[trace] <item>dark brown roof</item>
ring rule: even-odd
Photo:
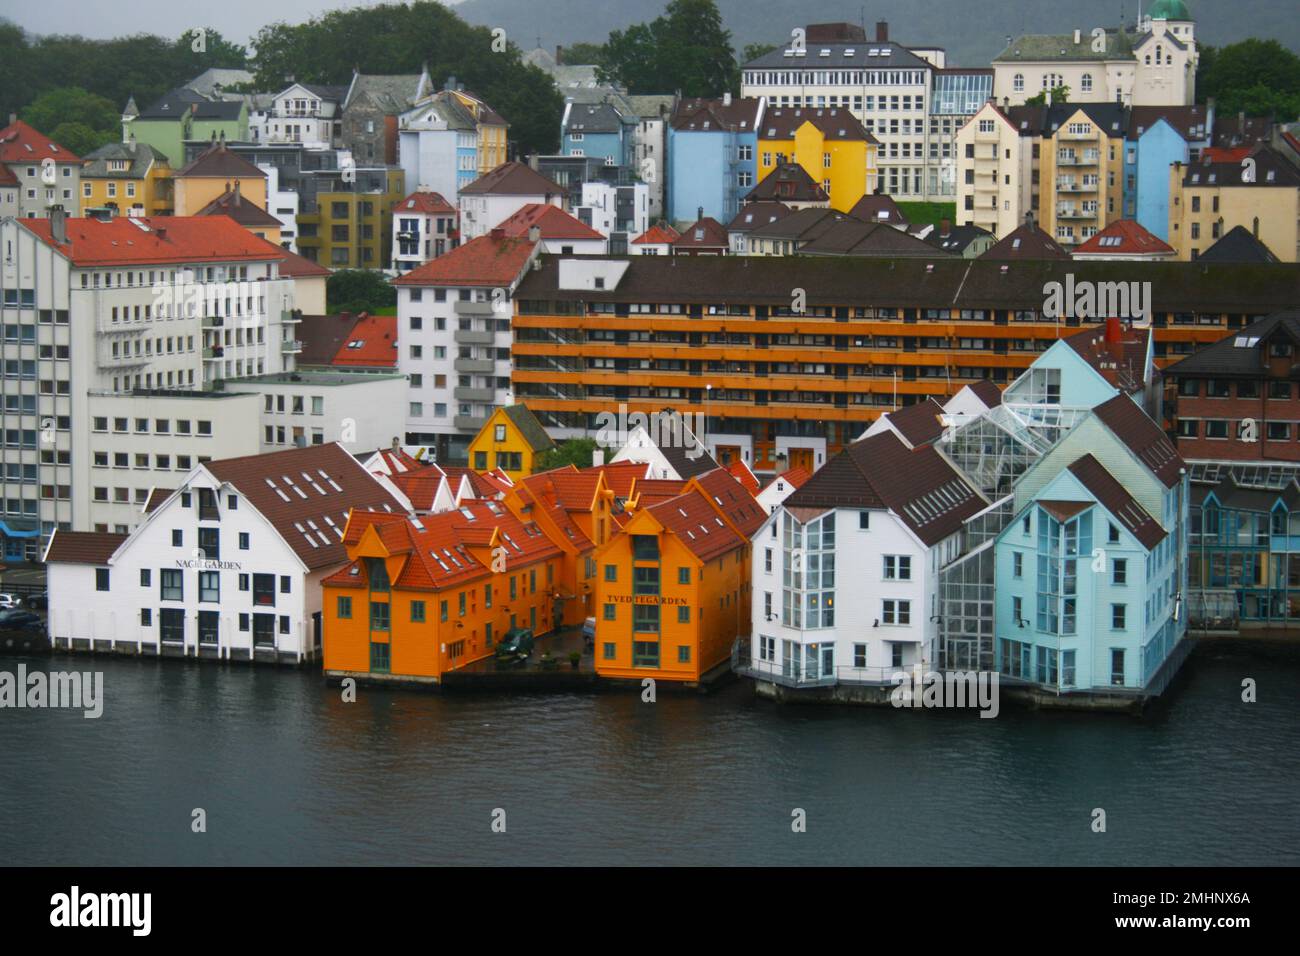
[[[332,315],[302,315],[298,333],[303,349],[297,358],[297,366],[327,366],[331,365],[340,348],[348,341],[361,318],[362,313],[344,313]]]
[[[45,563],[68,563],[102,565],[107,565],[109,558],[126,539],[128,535],[93,532],[75,532],[56,529],[51,538],[45,556]]]
[[[716,220],[710,217],[704,217],[683,230],[677,239],[673,240],[671,244],[674,250],[688,250],[694,248],[729,248],[729,239],[726,229]]]
[[[1002,261],[1015,260],[1070,259],[1069,254],[1050,236],[1034,223],[1026,221],[978,257],[981,259]]]
[[[1300,377],[1300,365],[1292,366],[1287,372],[1275,373],[1270,372],[1266,350],[1274,343],[1290,344],[1294,351],[1300,344],[1300,311],[1291,310],[1267,316],[1198,349],[1195,353],[1164,369],[1163,374],[1174,379],[1190,376],[1226,377],[1231,378],[1246,377],[1254,379],[1273,378],[1280,380],[1294,380]]]
[[[930,244],[908,233],[881,222],[866,222],[852,217],[831,223],[815,238],[804,242],[798,251],[805,255],[817,255],[895,258],[904,257],[917,257],[931,259],[949,254],[937,250]]]
[[[1241,263],[1275,263],[1280,260],[1267,246],[1242,225],[1236,225],[1197,257],[1197,262]]]
[[[461,195],[491,194],[504,195],[532,195],[555,196],[564,194],[561,187],[525,164],[518,162],[508,162],[484,174],[460,190]]]
[[[1089,453],[1070,464],[1069,469],[1091,494],[1138,539],[1147,550],[1151,550],[1165,538],[1167,533],[1159,524],[1125,488]]]
[[[1202,105],[1191,106],[1135,106],[1130,108],[1127,134],[1129,139],[1137,139],[1162,119],[1176,132],[1187,141],[1199,141],[1207,138],[1207,116],[1206,107]]]
[[[944,409],[932,398],[927,398],[923,401],[897,409],[886,416],[888,420],[912,447],[931,443],[943,435],[944,426],[941,417]]]
[[[159,507],[173,494],[175,489],[169,488],[152,487],[149,491],[142,509],[145,514],[150,514]]]
[[[175,174],[177,178],[186,177],[229,178],[267,178],[267,173],[241,156],[229,150],[223,141],[214,144]]]
[[[780,239],[809,242],[823,234],[835,224],[850,220],[847,215],[832,209],[820,207],[810,207],[797,210],[787,216],[751,231],[751,238],[770,239]]]
[[[681,479],[686,480],[699,476],[720,466],[708,451],[702,440],[698,439],[689,449],[685,447],[686,442],[667,442],[661,446],[657,446],[668,462]]]
[[[968,386],[984,403],[989,409],[1001,405],[1001,390],[991,381],[985,379],[973,383]]]
[[[773,108],[769,107],[763,114],[760,132],[762,138],[768,140],[784,140],[793,139],[796,132],[805,123],[811,123],[829,140],[864,140],[870,143],[878,142],[848,109],[832,107],[787,107]]]
[[[1108,342],[1107,332],[1112,323],[1108,320],[1099,325],[1085,329],[1066,338],[1066,343],[1110,384],[1129,393],[1141,392],[1147,384],[1147,354],[1152,333],[1150,329],[1139,329],[1118,321],[1117,338]]]
[[[852,443],[835,456],[783,502],[786,508],[827,508],[889,509],[929,547],[958,531],[964,521],[984,508],[987,503],[931,444],[909,449],[897,435],[889,430]]]
[[[1248,157],[1254,161],[1253,172],[1248,168],[1244,160],[1235,162],[1214,162],[1207,159],[1187,166],[1183,178],[1183,186],[1223,186],[1268,188],[1300,186],[1300,170],[1280,153],[1272,148],[1260,145],[1252,149]]]
[[[786,163],[778,166],[755,186],[743,199],[747,203],[769,200],[789,202],[829,202],[829,196],[819,183],[814,181],[803,167],[795,163]]]
[[[332,443],[210,462],[205,467],[219,480],[232,484],[252,507],[268,520],[310,570],[343,563],[348,559],[341,538],[351,509],[404,512],[404,506],[338,443]]]
[[[878,194],[876,195],[864,195],[849,211],[850,216],[867,222],[880,223],[901,226],[907,226],[909,222],[892,198],[888,195]]]
[[[524,403],[504,407],[503,411],[519,431],[523,438],[534,452],[541,452],[555,448],[554,442],[533,412]]]
[[[1168,437],[1133,399],[1123,393],[1094,408],[1095,414],[1166,487],[1173,488],[1179,483],[1185,464]]]
[[[735,232],[747,232],[776,221],[790,214],[792,210],[782,203],[774,201],[749,202],[742,207],[736,216],[728,225],[727,230]]]
[[[237,182],[234,187],[225,191],[196,213],[200,216],[221,215],[227,216],[246,228],[280,228],[282,224],[279,220],[254,202],[242,196]]]
[[[729,101],[722,99],[689,98],[680,100],[669,121],[672,128],[679,131],[694,132],[707,131],[711,132],[750,131],[757,129],[762,103],[761,98],[747,98],[731,97]]]

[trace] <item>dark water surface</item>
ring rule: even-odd
[[[360,688],[358,702],[347,703],[314,672],[67,656],[41,659],[0,658],[0,669],[103,670],[105,714],[89,721],[78,711],[0,709],[0,864],[914,864],[1297,864],[1300,854],[1300,647],[1238,641],[1200,646],[1167,700],[1141,717],[1053,714],[1009,709],[993,720],[952,713],[782,706],[755,699],[745,682],[710,696],[660,694],[654,705],[624,692],[585,696],[449,696]],[[1258,681],[1258,703],[1241,703],[1241,680]],[[206,810],[207,833],[191,832],[192,809]],[[806,810],[807,832],[791,832],[792,809]],[[1107,813],[1107,833],[1091,832],[1092,810]],[[506,811],[506,833],[490,829],[495,807]]]

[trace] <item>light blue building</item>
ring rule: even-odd
[[[1135,107],[1131,110],[1125,146],[1123,197],[1124,218],[1133,219],[1154,235],[1167,242],[1169,238],[1169,169],[1174,162],[1186,164],[1198,158],[1201,150],[1210,145],[1209,137],[1213,121],[1213,106],[1182,106],[1178,107]]]
[[[1163,431],[1128,396],[1118,395],[1092,410],[1022,475],[1014,487],[1013,518],[995,539],[995,664],[1002,675],[1050,694],[1116,694],[1134,699],[1161,691],[1185,654],[1186,616],[1182,607],[1187,587],[1187,536],[1189,481],[1186,466]]]
[[[729,94],[720,99],[693,99],[681,101],[670,122],[668,130],[667,215],[673,223],[689,224],[704,216],[727,224],[738,214],[741,198],[757,183],[757,132],[762,120],[764,101],[760,98],[732,98]]]
[[[606,165],[630,168],[634,165],[638,117],[625,115],[609,103],[585,104],[569,101],[566,105],[562,121],[562,134],[561,153],[566,156],[593,157],[602,159]]]
[[[1150,413],[1157,411],[1157,389],[1155,384],[1154,341],[1149,329],[1127,326],[1111,327],[1108,341],[1108,324],[1090,325],[1087,329],[1056,341],[1031,364],[1003,393],[1002,402],[1009,405],[1042,405],[1076,409],[1094,408],[1119,394],[1126,394]]]

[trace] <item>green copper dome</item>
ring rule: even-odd
[[[1146,13],[1154,20],[1189,21],[1193,20],[1187,7],[1183,0],[1155,0]]]

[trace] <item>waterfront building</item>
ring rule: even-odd
[[[684,99],[677,103],[667,130],[667,218],[677,226],[706,217],[728,223],[739,211],[742,199],[757,183],[757,135],[764,116],[764,100],[751,97],[734,98],[727,92],[721,99]]]
[[[534,472],[538,455],[555,448],[555,444],[532,412],[523,403],[495,408],[475,436],[468,444],[469,465],[476,471],[496,470],[505,473],[513,482]]]
[[[769,177],[790,166],[798,166],[828,197],[831,208],[848,211],[863,197],[874,193],[877,187],[878,167],[876,156],[880,143],[847,108],[769,107],[764,112],[758,139],[760,158],[758,166],[759,186]],[[755,197],[777,200],[791,204],[799,200],[785,197],[778,188],[776,195]]]
[[[1204,155],[1198,164],[1169,166],[1169,242],[1177,251],[1179,259],[1194,259],[1233,228],[1241,225],[1284,262],[1300,262],[1300,170],[1277,150],[1257,144],[1243,158],[1220,162]]]
[[[623,525],[622,531],[597,551],[596,673],[602,677],[636,679],[647,678],[697,683],[720,666],[729,665],[733,643],[749,631],[750,538],[762,523],[763,513],[751,495],[725,469],[717,468],[689,480],[682,492],[658,503],[640,505]]]
[[[79,206],[81,215],[88,215],[93,210],[105,210],[111,213],[135,216],[162,216],[174,214],[172,170],[165,154],[147,143],[131,142],[106,144],[87,155],[80,173],[80,187]]]
[[[394,222],[392,256],[393,268],[400,274],[404,274],[429,261],[442,255],[458,244],[458,211],[439,193],[417,191],[409,195],[394,206],[392,213]]]
[[[1185,464],[1161,429],[1129,397],[1118,395],[1090,411],[1021,476],[1014,489],[1013,519],[996,538],[996,653],[999,672],[1054,696],[1083,691],[1095,693],[1158,693],[1185,654],[1187,566],[1190,479]]]
[[[413,517],[353,508],[343,540],[349,563],[322,581],[325,635],[323,665],[327,678],[362,677],[379,680],[393,679],[436,684],[449,672],[494,655],[496,643],[515,627],[527,627],[536,635],[549,634],[559,623],[562,603],[554,598],[563,552],[533,520],[522,520],[497,500],[466,500],[457,509],[442,514]]]
[[[8,125],[0,130],[0,217],[33,218],[48,216],[50,208],[56,206],[73,211],[78,208],[82,159],[11,114]]]
[[[467,462],[467,446],[496,407],[507,404],[512,344],[510,313],[513,292],[538,254],[538,243],[523,239],[509,239],[499,230],[469,241],[392,281],[398,297],[399,370],[409,378],[409,397],[405,428],[407,444],[433,446],[438,462]]]
[[[128,535],[88,534],[57,530],[45,553],[49,598],[49,634],[57,648],[279,663],[315,660],[321,649],[321,582],[347,560],[342,538],[350,510],[367,508],[404,515],[408,504],[390,483],[367,472],[351,454],[335,444],[215,461],[194,466],[175,487],[149,496],[142,522]]]
[[[720,467],[716,459],[709,453],[704,440],[693,432],[685,421],[672,421],[672,425],[655,429],[658,433],[654,434],[643,425],[631,423],[623,444],[611,459],[611,463],[632,462],[646,465],[648,469],[644,477],[648,479],[686,481]],[[748,461],[746,450],[727,446],[722,450],[732,460]],[[653,418],[656,423],[664,419]],[[672,412],[661,413],[671,416]]]
[[[560,187],[523,163],[511,162],[502,165],[461,188],[459,204],[461,237],[464,242],[487,234],[524,207],[531,204],[545,204],[563,208],[564,194]]]
[[[1071,102],[1117,102],[1127,106],[1189,105],[1195,102],[1196,69],[1199,60],[1193,20],[1183,0],[1156,0],[1137,23],[1112,28],[1074,29],[1072,33],[1008,36],[1005,50],[993,59],[993,98],[1019,106],[1029,98],[1064,85],[1069,88]]]

